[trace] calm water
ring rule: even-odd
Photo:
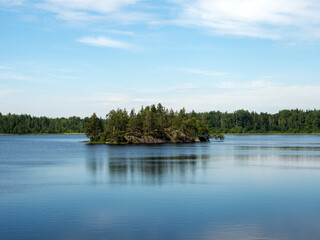
[[[86,140],[85,136],[63,135],[54,136],[0,136],[0,240],[19,239],[64,239],[68,240],[95,239],[231,239],[320,239],[320,136],[227,136],[225,142],[214,142],[198,144],[177,144],[126,146],[89,145],[80,141]]]

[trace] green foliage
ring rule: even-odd
[[[100,141],[102,135],[104,131],[104,127],[103,122],[100,118],[97,117],[95,113],[93,113],[93,115],[86,121],[85,126],[85,132],[86,136],[90,139],[90,142],[96,142]]]
[[[84,133],[84,127],[85,119],[81,119],[80,117],[60,118],[35,117],[28,115],[20,115],[12,114],[2,115],[0,112],[0,133],[3,134],[49,134],[72,133]]]
[[[178,111],[169,110],[159,104],[140,108],[138,112],[131,110],[129,114],[125,109],[119,109],[110,111],[105,120],[94,117],[98,124],[96,126],[96,131],[93,136],[89,133],[89,138],[101,141],[112,140],[116,142],[121,142],[125,141],[125,136],[130,135],[147,135],[154,134],[161,135],[165,129],[178,130],[190,136],[207,135],[214,133],[235,133],[239,134],[246,133],[320,133],[320,110],[282,110],[275,114],[251,112],[244,110],[239,110],[232,113],[214,111],[203,113],[186,113],[185,108]],[[84,127],[85,122],[92,121],[92,117],[83,119],[78,117],[62,118],[33,117],[29,115],[20,115],[12,114],[2,115],[0,112],[0,134],[48,134],[71,133],[85,133]]]
[[[195,137],[200,134],[203,135],[209,133],[209,125],[207,124],[207,120],[194,112],[190,113],[186,113],[185,109],[183,109],[178,112],[174,112],[172,109],[168,110],[159,103],[158,106],[154,105],[143,107],[136,113],[134,109],[130,110],[130,114],[124,109],[111,110],[106,116],[107,128],[103,135],[104,139],[108,141],[117,143],[126,142],[125,137],[129,135],[132,136],[149,136],[160,137],[165,135],[165,131],[173,130],[177,130],[190,137]]]
[[[212,111],[205,114],[208,121],[213,132],[234,133],[305,133],[320,133],[320,110],[309,110],[305,111],[296,109],[294,110],[282,110],[275,114],[251,112],[243,110],[239,110],[232,113],[223,113],[219,111]]]

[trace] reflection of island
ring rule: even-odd
[[[161,184],[167,182],[178,182],[195,175],[197,170],[202,168],[209,156],[205,155],[189,154],[177,155],[151,154],[140,154],[133,155],[118,151],[119,150],[114,151],[110,150],[104,158],[100,156],[91,156],[87,158],[87,168],[96,178],[101,175],[108,176],[108,180],[110,183],[121,184],[133,183],[156,184]]]
[[[225,167],[236,168],[240,166],[246,168],[254,166],[297,168],[320,168],[319,155],[320,149],[318,145],[311,146],[279,146],[237,145],[235,146],[223,144],[219,145],[207,143],[208,144],[173,144],[151,145],[128,145],[124,146],[112,145],[107,146],[103,145],[86,145],[86,168],[91,175],[91,179],[94,183],[98,182],[116,184],[164,184],[176,182],[186,183],[201,179],[206,176],[208,169],[216,168],[219,175],[219,167]]]
[[[108,167],[110,178],[110,180],[115,181],[119,180],[130,179],[136,181],[143,180],[147,180],[148,183],[158,183],[162,182],[166,178],[168,180],[173,178],[177,178],[179,179],[187,174],[194,174],[196,169],[197,161],[196,155],[192,155],[188,156],[166,156],[168,157],[160,156],[154,156],[138,158],[110,158],[108,163]]]

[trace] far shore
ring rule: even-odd
[[[230,135],[320,135],[320,133],[279,133],[276,132],[272,133],[220,133],[227,136]],[[85,135],[85,133],[41,133],[23,134],[6,134],[0,133],[0,136],[17,136],[22,135],[20,136],[27,135]]]
[[[280,133],[274,132],[276,133],[223,133],[221,134],[228,135],[320,135],[320,133]]]
[[[22,134],[6,134],[0,133],[0,136],[17,136],[22,135],[20,136],[27,135],[85,135],[85,133],[38,133]]]

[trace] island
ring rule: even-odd
[[[106,115],[106,119],[104,120],[100,118],[94,113],[85,123],[85,130],[86,136],[90,139],[89,143],[124,144],[149,144],[172,143],[187,143],[208,142],[211,137],[218,139],[223,140],[224,136],[220,134],[213,134],[210,130],[210,126],[204,114],[197,114],[193,111],[187,113],[185,109],[183,108],[178,111],[170,110],[164,107],[160,104],[143,107],[137,112],[133,109],[129,112],[125,109],[112,110]]]

